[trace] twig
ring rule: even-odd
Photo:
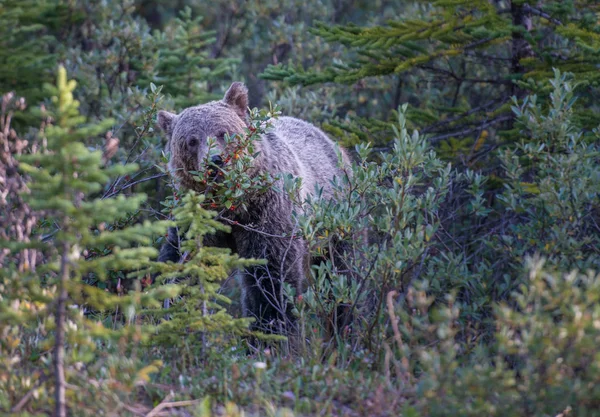
[[[395,314],[394,310],[393,297],[397,295],[397,291],[393,290],[387,293],[387,302],[388,314],[390,317],[391,322],[395,340],[399,350],[401,353],[401,361],[404,371],[401,376],[405,383],[410,381],[410,375],[408,372],[409,364],[407,359],[402,352],[404,346],[402,340],[400,332],[398,326],[398,320]]]
[[[353,303],[349,313],[342,324],[342,328],[346,326],[348,320],[353,314],[355,310],[359,299],[362,294],[363,290],[365,286],[365,283],[369,278],[372,273],[381,253],[381,243],[378,243],[377,253],[374,258],[366,275],[362,279],[359,284],[359,288],[358,288],[356,297],[354,303]]]
[[[183,400],[185,401],[180,401],[168,402],[164,401],[162,402],[148,413],[145,417],[152,417],[157,416],[159,412],[165,408],[184,407],[199,404],[202,400]],[[168,398],[172,395],[170,395],[166,398]]]
[[[479,132],[484,129],[491,126],[504,122],[509,121],[513,119],[513,115],[504,115],[506,116],[501,116],[483,123],[477,125],[473,127],[434,136],[428,136],[427,138],[429,142],[434,144],[442,140],[454,137],[464,137],[475,132]],[[373,147],[373,151],[378,152],[386,152],[392,150],[393,146],[393,143],[377,147]]]
[[[495,106],[497,104],[503,105],[510,97],[504,97],[504,98],[492,100],[480,106],[471,109],[456,116],[450,117],[420,129],[420,134],[424,134],[436,131],[442,127],[449,124],[462,119],[466,118],[474,113],[494,111],[495,109],[490,110],[490,108]]]
[[[143,417],[143,416],[147,415],[143,411],[127,404],[123,404],[122,406],[128,411],[132,413]]]
[[[233,220],[226,218],[227,217],[218,216],[217,219],[226,222],[231,225],[239,226],[245,230],[253,232],[269,237],[275,238],[286,239],[290,238],[290,236],[284,235],[276,235],[265,232],[262,231],[252,227],[245,225]]]
[[[435,136],[432,136],[428,138],[430,142],[435,142],[457,136],[460,137],[479,131],[487,127],[513,119],[513,115],[507,115],[500,117],[496,118],[472,128],[468,128],[461,131],[452,132]]]
[[[34,386],[34,387],[29,390],[26,394],[11,410],[12,413],[16,413],[20,411],[22,408],[29,400],[32,396],[36,389],[37,389],[50,377],[46,374],[45,374],[40,377],[40,378]]]
[[[500,84],[504,85],[509,84],[513,81],[509,80],[476,78],[465,78],[458,75],[451,71],[442,68],[438,68],[432,65],[420,65],[419,68],[430,71],[439,73],[444,74],[458,81],[469,83],[479,83],[496,84]]]
[[[401,336],[399,330],[396,316],[395,315],[393,303],[393,299],[397,294],[397,290],[393,290],[387,293],[387,299],[388,315],[390,316],[395,339],[398,346],[398,348],[402,349],[404,345],[403,344]]]
[[[548,13],[540,9],[532,7],[526,3],[521,6],[523,11],[543,18],[559,26],[563,23],[558,19],[553,17]],[[499,14],[510,13],[512,9],[509,8],[498,11]]]

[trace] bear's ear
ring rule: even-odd
[[[233,107],[238,115],[245,121],[246,120],[248,104],[248,90],[244,84],[240,82],[234,82],[230,87],[225,94],[223,101],[227,104]]]
[[[166,111],[159,111],[157,118],[157,123],[160,128],[169,136],[172,132],[173,124],[176,114],[171,113]]]

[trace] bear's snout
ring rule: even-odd
[[[221,169],[224,165],[224,162],[221,156],[217,154],[210,157],[210,163],[208,169],[208,173],[211,180],[217,182],[221,182],[223,178],[221,174],[222,174]]]
[[[222,155],[215,155],[211,157],[211,163],[220,168],[223,166],[224,162],[221,156]]]

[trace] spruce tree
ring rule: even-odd
[[[22,375],[34,375],[34,389],[52,393],[55,401],[41,394],[33,408],[47,411],[52,403],[55,416],[66,416],[70,407],[85,415],[96,415],[99,409],[106,411],[134,397],[138,386],[148,381],[148,374],[159,369],[160,363],[152,360],[150,353],[170,352],[178,357],[190,350],[202,360],[211,351],[218,351],[238,343],[231,336],[254,335],[248,330],[249,318],[234,319],[224,307],[231,301],[219,292],[221,283],[234,268],[246,267],[257,262],[240,259],[225,249],[204,246],[204,235],[228,231],[229,227],[212,219],[217,214],[203,208],[204,195],[177,193],[165,203],[165,210],[173,215],[175,222],[146,222],[129,226],[129,213],[136,213],[146,198],[142,193],[103,199],[103,192],[112,177],[131,174],[139,168],[134,164],[112,164],[109,159],[114,153],[114,141],[106,141],[104,151],[92,150],[84,144],[109,130],[114,120],[86,124],[73,93],[76,83],[67,79],[65,68],[60,67],[56,86],[48,86],[53,102],[44,114],[47,125],[40,133],[43,148],[17,157],[26,184],[15,189],[24,193],[22,202],[39,220],[28,239],[16,239],[14,234],[3,233],[0,278],[0,334],[4,335],[0,345],[0,394],[0,406],[19,411],[30,397],[31,384],[23,382]],[[158,252],[151,245],[170,225],[178,227],[185,239],[181,242],[182,262],[168,264],[152,261]],[[118,270],[144,280],[151,274],[158,276],[154,286],[125,292],[121,281],[115,294],[99,286]],[[43,262],[30,268],[23,253],[35,249],[43,256]],[[104,375],[104,361],[123,372]],[[107,380],[109,386],[90,384],[90,380]],[[47,334],[41,341],[35,336],[40,332]],[[44,352],[52,352],[52,360],[47,360]]]
[[[211,83],[215,83],[225,75],[231,72],[235,60],[211,57],[210,48],[215,40],[215,32],[204,28],[202,24],[203,16],[192,17],[192,8],[186,7],[164,32],[157,35],[159,45],[157,70],[159,74],[155,81],[160,84],[164,84],[164,92],[171,95],[177,109],[194,106],[218,97],[208,93]]]
[[[0,5],[0,92],[16,91],[20,96],[24,96],[27,100],[35,102],[43,97],[43,93],[39,89],[41,82],[50,81],[51,73],[48,69],[53,67],[57,55],[50,52],[48,46],[55,40],[48,28],[59,20],[53,12],[53,6],[46,1],[41,2],[36,0],[1,0]],[[60,5],[57,9],[61,9]]]
[[[200,350],[204,352],[213,344],[209,337],[215,335],[249,335],[248,326],[252,319],[248,318],[234,319],[223,306],[231,302],[228,298],[220,293],[221,284],[232,270],[255,264],[256,260],[243,260],[231,254],[229,249],[205,246],[204,237],[218,232],[229,233],[231,228],[213,219],[217,213],[203,208],[204,196],[191,191],[185,194],[177,194],[165,204],[167,211],[172,213],[176,226],[182,238],[178,249],[183,256],[179,263],[154,263],[147,268],[139,272],[140,276],[157,272],[156,285],[176,282],[181,288],[181,296],[165,303],[166,310],[146,310],[145,314],[169,318],[159,324],[152,342],[170,348],[176,348],[189,343],[188,336],[195,333],[201,335]]]
[[[114,122],[110,120],[88,125],[78,111],[79,103],[72,97],[76,82],[67,80],[66,70],[61,67],[58,72],[57,86],[49,88],[53,104],[46,114],[50,123],[41,133],[44,146],[39,152],[20,156],[19,168],[30,178],[28,185],[29,193],[23,198],[30,208],[45,217],[39,228],[46,236],[41,239],[39,234],[29,242],[4,241],[0,244],[14,254],[33,247],[44,254],[45,262],[34,270],[18,271],[14,262],[5,260],[0,276],[2,291],[0,313],[3,332],[22,331],[14,335],[27,341],[27,334],[42,329],[54,336],[45,345],[52,353],[52,362],[38,360],[39,364],[52,364],[52,376],[56,416],[65,416],[67,412],[67,392],[79,378],[80,362],[89,363],[95,359],[94,352],[100,341],[129,340],[147,336],[148,332],[137,326],[127,326],[111,329],[92,319],[86,313],[120,308],[129,323],[134,323],[135,312],[139,305],[159,305],[156,297],[159,292],[118,296],[85,284],[81,278],[92,274],[102,281],[111,269],[134,270],[143,266],[156,254],[156,250],[148,246],[155,235],[164,233],[168,222],[145,223],[115,231],[109,226],[125,214],[136,210],[145,199],[144,195],[106,199],[99,198],[98,193],[111,177],[133,172],[138,168],[133,164],[107,166],[106,156],[100,151],[91,151],[82,142],[107,131]],[[108,255],[90,259],[88,247],[106,247]],[[160,289],[167,296],[175,295],[169,286]]]
[[[402,102],[409,102],[416,108],[410,112],[410,120],[434,142],[454,140],[449,146],[472,162],[481,151],[493,149],[502,141],[494,132],[512,130],[514,118],[510,111],[511,96],[521,97],[532,91],[545,100],[551,89],[546,80],[552,76],[552,68],[574,73],[580,82],[577,92],[581,95],[578,115],[587,129],[595,128],[600,120],[593,106],[600,76],[597,67],[600,60],[598,33],[600,27],[596,17],[599,7],[596,1],[567,2],[551,0],[538,2],[534,5],[520,0],[506,1],[418,1],[418,7],[407,7],[402,16],[384,25],[366,27],[320,23],[310,31],[330,43],[340,44],[349,49],[346,57],[321,71],[315,71],[297,64],[270,66],[261,77],[271,80],[283,80],[293,85],[317,85],[331,82],[365,87],[365,80],[375,77],[385,77],[389,90],[380,96],[379,113],[370,116],[382,120]],[[381,145],[390,131],[376,121],[359,119],[352,129],[336,123],[336,127],[351,130],[358,139],[377,139]],[[360,109],[361,103],[348,103],[353,109]]]

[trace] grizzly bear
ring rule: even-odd
[[[333,178],[342,179],[350,164],[349,156],[319,129],[311,124],[293,117],[281,117],[273,120],[273,127],[256,142],[255,171],[268,171],[274,179],[279,177],[274,188],[246,202],[246,209],[236,209],[229,217],[240,226],[232,226],[231,234],[220,236],[208,244],[229,247],[243,258],[266,259],[266,265],[251,267],[242,272],[242,307],[244,316],[257,318],[252,328],[267,332],[289,332],[294,322],[290,306],[283,293],[282,282],[289,283],[299,295],[305,287],[307,268],[310,262],[307,244],[301,239],[289,237],[298,231],[293,214],[302,210],[283,189],[283,175],[290,174],[301,179],[299,194],[302,201],[318,189],[320,198],[333,198]],[[170,154],[169,169],[181,187],[203,192],[201,184],[194,179],[190,171],[198,171],[208,152],[207,138],[215,138],[219,151],[224,152],[224,136],[243,133],[248,124],[248,91],[242,83],[236,82],[230,86],[223,99],[188,108],[176,115],[162,110],[158,114],[158,124],[167,137],[167,150]],[[175,229],[170,229],[167,241],[161,249],[159,261],[178,261],[181,255],[178,249],[179,237]],[[220,154],[210,157],[214,164],[223,164]]]

